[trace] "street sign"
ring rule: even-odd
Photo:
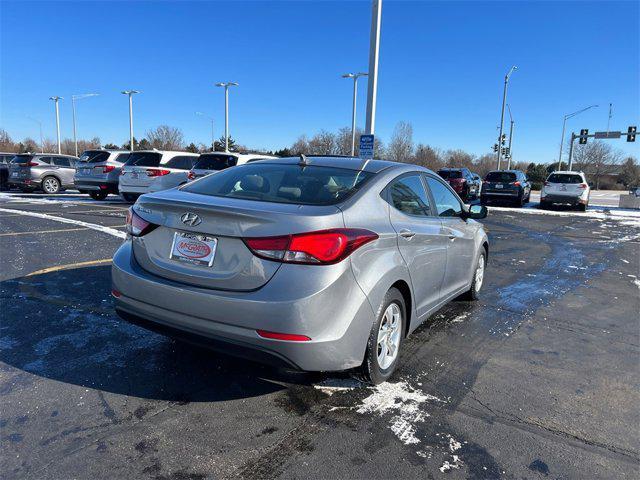
[[[363,159],[373,159],[374,153],[374,134],[364,134],[360,136],[359,157]]]
[[[616,139],[621,137],[622,136],[622,132],[618,131],[611,131],[607,132],[595,132],[595,137],[593,138],[600,139]]]

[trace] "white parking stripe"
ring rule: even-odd
[[[126,237],[126,233],[117,230],[113,228],[72,219],[50,215],[34,212],[11,209],[0,208],[0,212],[10,213],[39,218],[70,224],[76,225],[84,227],[120,238],[124,239]]]

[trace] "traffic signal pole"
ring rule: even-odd
[[[588,129],[582,129],[578,135],[572,132],[571,134],[569,154],[568,165],[568,170],[572,172],[572,165],[573,145],[575,139],[580,139],[579,144],[587,144],[588,138],[603,139],[618,139],[625,135],[622,131],[616,131],[596,132],[590,135]],[[635,142],[636,138],[637,126],[629,126],[626,135],[626,142]]]

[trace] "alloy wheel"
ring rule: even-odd
[[[377,358],[379,367],[384,371],[391,366],[395,360],[398,354],[400,343],[402,327],[402,316],[400,306],[396,303],[391,303],[385,311],[379,329],[377,339]]]

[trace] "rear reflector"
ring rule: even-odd
[[[135,213],[132,206],[127,210],[126,227],[126,231],[131,235],[137,237],[143,236],[158,227],[158,225],[148,222]]]
[[[192,171],[189,171],[187,176],[188,180],[192,180],[196,178],[196,174]]]
[[[112,289],[111,293],[113,297],[118,298],[121,296],[121,292],[117,291],[119,290]]]
[[[170,170],[162,169],[147,169],[146,171],[148,176],[151,177],[155,177],[162,176],[166,175],[170,173]]]
[[[256,330],[257,334],[261,337],[271,339],[281,340],[288,341],[295,341],[300,342],[307,341],[311,341],[310,337],[303,335],[292,334],[272,332],[261,330]]]
[[[102,173],[108,173],[114,170],[115,168],[115,166],[111,165],[107,165],[102,167]],[[96,167],[99,168],[101,167]]]
[[[27,163],[26,166],[33,167],[38,166],[39,164],[39,163],[31,161]]]
[[[309,264],[331,264],[340,262],[361,246],[378,238],[376,233],[363,229],[332,229],[320,231],[283,236],[256,238],[245,238],[244,242],[255,255],[262,258],[288,263]]]

